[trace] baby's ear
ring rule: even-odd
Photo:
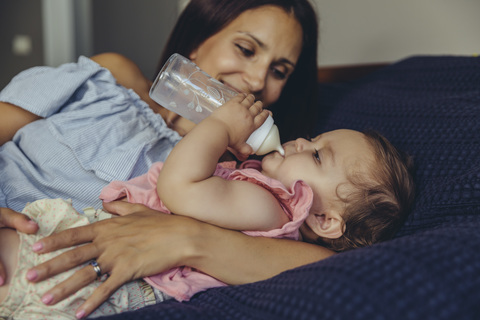
[[[345,231],[345,227],[343,219],[338,213],[334,212],[328,212],[330,213],[316,214],[314,216],[314,220],[310,227],[317,235],[323,238],[336,239],[341,237]]]

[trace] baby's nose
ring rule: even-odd
[[[299,138],[295,140],[295,144],[296,150],[297,152],[301,152],[309,142],[308,140],[301,138]]]

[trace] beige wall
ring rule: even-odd
[[[43,48],[42,21],[42,4],[40,1],[20,0],[0,0],[0,90],[20,71],[33,66],[38,65],[43,63]]]
[[[175,20],[175,15],[189,0],[109,0],[44,0],[40,1],[20,0],[0,0],[0,71],[0,89],[18,72],[30,66],[45,64],[55,66],[68,61],[74,61],[79,54],[90,55],[100,51],[112,50],[125,54],[135,61],[150,78],[154,72],[159,54]],[[359,64],[377,62],[391,62],[414,54],[456,54],[467,55],[480,53],[480,0],[312,0],[319,14],[320,24],[319,65]],[[23,39],[27,36],[31,47],[27,54],[12,54],[13,41],[19,36]],[[103,16],[104,28],[95,23],[96,16]],[[106,3],[114,3],[115,10],[110,10]],[[127,18],[117,22],[119,16]],[[107,6],[100,11],[97,6]],[[70,24],[75,21],[74,31]],[[100,49],[95,43],[103,44]]]
[[[313,0],[320,18],[319,65],[335,65],[380,62],[391,62],[414,54],[457,54],[461,55],[480,54],[480,0],[475,0]]]

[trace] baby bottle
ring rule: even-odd
[[[239,93],[232,90],[200,69],[198,66],[188,59],[176,53],[175,52],[168,60],[160,71],[149,92],[150,97],[157,103],[166,108],[195,123],[198,123],[209,115],[214,109],[219,107]],[[246,141],[257,155],[263,155],[275,150],[284,156],[284,150],[280,143],[279,131],[270,115],[267,119],[258,129],[254,131]]]

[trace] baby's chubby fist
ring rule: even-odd
[[[250,94],[239,94],[213,112],[211,116],[224,123],[229,139],[229,147],[239,152],[244,154],[248,152],[251,154],[252,150],[245,142],[251,134],[254,131],[263,124],[270,113],[266,110],[263,109],[263,103],[260,101],[255,101],[255,97]]]

